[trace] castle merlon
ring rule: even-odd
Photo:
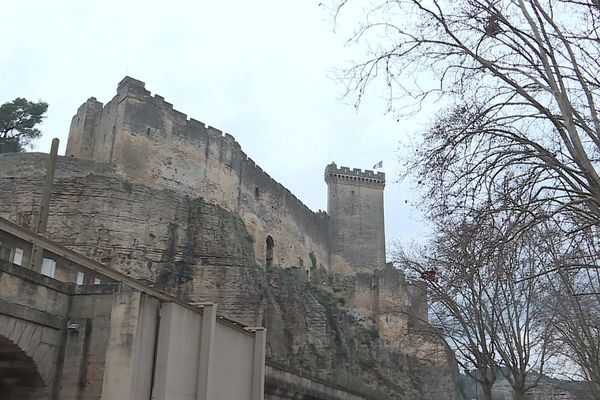
[[[348,182],[349,183],[375,185],[383,187],[385,185],[385,173],[368,170],[363,170],[356,168],[352,169],[344,166],[338,167],[334,162],[326,167],[324,177],[327,183],[334,179]]]
[[[119,82],[117,89],[117,93],[124,96],[131,95],[151,96],[151,92],[145,89],[145,82],[127,76]]]
[[[129,76],[125,76],[119,83],[117,89],[118,91],[124,88],[129,87],[137,87],[143,89],[145,89],[145,82],[136,79]]]
[[[165,101],[164,97],[157,94],[155,94],[154,97],[156,101],[160,103],[167,109],[173,109],[173,104],[166,101]],[[186,117],[187,119],[187,116]]]
[[[98,101],[95,97],[90,97],[78,108],[77,113],[77,114],[81,114],[87,107],[98,107],[101,109],[104,105],[103,103]],[[77,116],[76,114],[74,117]]]

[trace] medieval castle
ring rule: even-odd
[[[284,266],[297,265],[298,259],[308,260],[311,251],[327,270],[348,274],[359,269],[374,270],[385,266],[385,252],[383,191],[385,184],[385,174],[330,165],[326,168],[325,177],[329,190],[327,215],[314,213],[284,187],[275,181],[246,155],[232,136],[195,120],[176,110],[159,95],[152,96],[144,87],[144,83],[128,77],[119,84],[117,96],[105,106],[92,97],[80,107],[72,122],[65,156],[95,161],[116,166],[118,174],[128,180],[159,189],[168,189],[193,197],[200,197],[241,217],[253,238],[257,263]]]
[[[327,212],[313,212],[281,184],[275,181],[247,156],[233,137],[177,111],[159,95],[152,95],[141,81],[126,76],[118,85],[116,96],[105,105],[93,98],[87,100],[72,119],[65,157],[59,157],[47,224],[47,237],[120,272],[193,302],[216,302],[219,313],[248,325],[267,327],[267,359],[341,383],[361,385],[394,398],[455,399],[452,358],[427,323],[427,303],[423,287],[407,281],[401,272],[386,264],[383,197],[385,174],[328,164],[324,176],[328,189]],[[24,227],[32,227],[40,201],[40,182],[47,155],[34,153],[0,155],[0,216]]]

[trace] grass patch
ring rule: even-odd
[[[125,180],[126,181],[122,181],[122,185],[125,190],[129,193],[132,193],[133,187],[133,183],[129,181]]]

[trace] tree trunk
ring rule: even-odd
[[[490,383],[483,383],[481,384],[483,396],[483,400],[493,400],[492,395],[492,384]]]
[[[515,389],[514,394],[514,400],[526,400],[526,393],[522,391],[516,391]]]
[[[520,377],[518,381],[513,384],[514,400],[526,400],[526,392],[525,377]]]

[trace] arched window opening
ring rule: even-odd
[[[268,267],[272,267],[273,263],[273,254],[274,242],[272,237],[271,236],[267,236],[266,241],[266,266]]]

